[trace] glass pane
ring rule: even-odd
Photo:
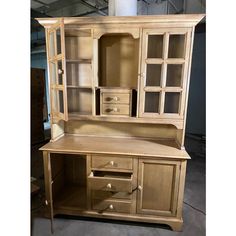
[[[59,111],[60,113],[64,113],[64,104],[63,95],[63,91],[59,90],[58,93],[59,91]]]
[[[148,50],[147,57],[150,58],[162,58],[163,42],[163,35],[149,35],[148,38]]]
[[[147,64],[146,81],[146,86],[160,86],[161,74],[161,70],[162,64]]]
[[[49,35],[49,57],[54,57],[55,55],[55,47],[54,36],[54,32],[51,32]]]
[[[184,54],[185,52],[184,48],[185,40],[185,35],[170,35],[169,38],[169,45],[168,58],[184,58]]]
[[[159,93],[155,92],[146,92],[145,95],[145,105],[144,112],[157,113],[158,113],[159,109]]]
[[[164,113],[178,113],[179,111],[179,105],[180,93],[174,92],[170,92],[172,93],[165,93],[165,100]]]
[[[54,62],[50,62],[50,79],[52,84],[57,84],[57,80],[56,76],[57,76],[56,68],[56,64]]]
[[[175,87],[181,87],[182,68],[182,64],[168,64],[167,67],[167,71],[166,86]]]
[[[62,60],[58,61],[58,84],[61,85],[63,84],[63,74],[62,61],[60,61]]]
[[[59,27],[56,31],[56,35],[57,45],[57,55],[60,54],[61,54],[61,31]]]

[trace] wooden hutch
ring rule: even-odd
[[[182,210],[187,158],[190,158],[184,148],[184,140],[191,61],[195,26],[205,15],[166,15],[162,16],[51,18],[36,19],[45,27],[50,87],[51,115],[51,142],[42,147],[44,162],[46,201],[51,217],[52,224],[54,215],[59,214],[78,215],[114,219],[167,224],[174,230],[181,230],[183,222],[182,215]]]

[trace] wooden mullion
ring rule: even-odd
[[[167,64],[183,64],[185,61],[185,59],[183,58],[166,58],[165,61]]]
[[[143,90],[146,92],[161,92],[162,88],[161,87],[153,86],[145,86]]]
[[[166,80],[167,68],[166,60],[168,56],[169,38],[169,33],[165,33],[164,35],[163,50],[163,58],[164,60],[162,65],[161,82],[161,87],[162,89],[165,88],[166,84]],[[160,94],[159,111],[160,114],[162,114],[164,113],[165,97],[165,93],[163,90]]]
[[[65,43],[65,38],[64,23],[64,19],[63,17],[60,21],[60,26],[61,44],[61,55],[62,67],[63,73],[62,77],[63,95],[63,100],[64,114],[64,118],[63,118],[66,122],[68,119],[68,107],[67,102],[68,104],[67,97],[67,92],[66,85],[67,87],[66,72],[66,63],[65,58],[66,60]]]
[[[165,61],[163,59],[159,58],[148,58],[144,61],[148,64],[161,64]]]

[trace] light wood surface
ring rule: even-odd
[[[110,156],[106,155],[107,156],[96,155],[92,155],[91,166],[92,169],[99,170],[103,170],[118,171],[116,170],[122,171],[127,170],[125,171],[132,170],[133,162],[132,158],[127,156],[127,157],[123,158],[125,157]]]
[[[163,157],[181,159],[189,159],[187,152],[183,150],[179,150],[177,144],[172,140],[153,140],[133,138],[128,139],[120,138],[112,138],[110,137],[106,138],[102,137],[82,136],[66,135],[58,140],[52,143],[48,143],[39,150],[44,150],[52,152],[73,153],[82,153],[111,154],[116,154],[128,156],[136,156],[159,157]]]
[[[136,25],[141,24],[149,23],[153,23],[157,24],[157,23],[165,25],[166,24],[170,25],[171,24],[176,26],[179,25],[188,25],[189,27],[194,26],[205,17],[205,14],[179,14],[175,15],[155,15],[149,16],[145,15],[139,16],[122,16],[118,17],[110,16],[102,17],[104,16],[90,17],[64,17],[64,23],[69,25],[70,24],[79,24],[82,26],[87,24],[93,26],[97,24],[106,24],[104,23],[111,24],[111,23],[118,24],[125,22],[126,24],[131,23],[136,23]],[[48,27],[55,23],[56,23],[59,18],[36,18],[42,26]]]
[[[145,160],[139,159],[139,167],[138,186],[137,211],[139,213],[155,215],[161,215],[174,216],[176,215],[177,197],[178,188],[179,176],[180,163],[178,162],[158,160]]]
[[[191,15],[180,15],[117,17],[81,17],[49,18],[37,19],[45,27],[46,37],[47,59],[50,82],[51,122],[51,142],[40,148],[43,152],[45,181],[46,203],[50,211],[51,219],[51,228],[53,233],[53,216],[58,213],[76,215],[92,216],[96,217],[168,224],[173,230],[180,231],[183,223],[182,214],[185,178],[187,161],[190,157],[184,149],[184,142],[194,31],[194,27],[204,16],[203,14]]]

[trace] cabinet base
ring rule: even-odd
[[[136,215],[132,214],[112,213],[100,213],[93,211],[89,211],[87,210],[82,212],[78,212],[78,210],[66,209],[62,209],[58,210],[54,210],[54,215],[61,214],[75,216],[91,217],[98,218],[116,220],[122,220],[127,221],[138,222],[149,223],[162,224],[170,226],[173,231],[182,231],[183,222],[183,218],[179,219],[174,217],[168,217],[150,216],[146,216],[135,214]]]

